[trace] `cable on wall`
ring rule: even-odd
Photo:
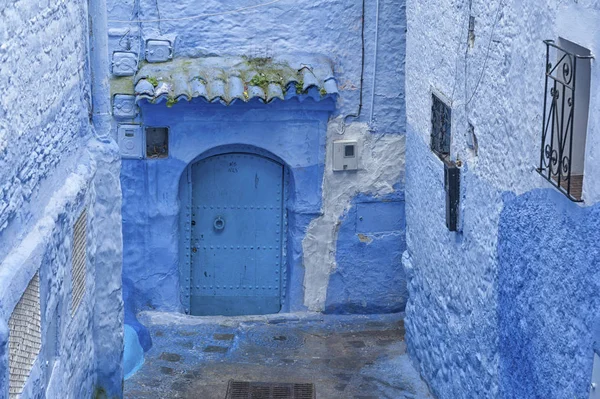
[[[240,8],[226,11],[212,13],[202,14],[187,17],[177,18],[172,18],[144,20],[108,20],[109,23],[149,23],[172,22],[198,19],[216,16],[226,15],[239,13],[256,9],[268,6],[282,1],[284,0],[273,0],[268,2]]]
[[[362,0],[362,17],[361,38],[362,46],[361,66],[360,87],[360,93],[359,104],[357,112],[352,114],[349,114],[343,117],[340,129],[338,134],[343,135],[345,132],[347,120],[348,118],[352,118],[356,119],[360,117],[362,111],[363,105],[363,89],[364,83],[365,61],[365,22],[366,0]]]
[[[460,34],[459,39],[457,44],[455,62],[455,71],[453,88],[452,93],[450,97],[450,101],[454,104],[454,97],[456,89],[458,82],[458,74],[459,64],[461,52],[460,48],[463,43],[463,28],[460,28]],[[468,23],[471,13],[472,4],[472,0],[469,0],[469,6],[467,10],[468,12],[466,18]],[[468,34],[467,36],[467,42],[468,40]],[[468,44],[467,47],[468,50]]]
[[[492,41],[499,18],[500,13],[504,0],[500,0],[498,6],[496,13],[495,19],[490,36],[485,58],[483,66],[479,77],[475,87],[468,101],[466,101],[465,106],[468,106],[475,96],[482,80],[485,72],[487,68],[487,63],[489,58],[491,47]]]

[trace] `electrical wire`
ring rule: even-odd
[[[202,14],[187,17],[177,18],[171,18],[147,20],[108,20],[109,23],[151,23],[170,22],[190,20],[198,19],[216,16],[226,15],[239,13],[260,8],[268,6],[282,1],[284,0],[273,0],[268,2],[226,11],[212,13]]]
[[[500,0],[498,6],[496,13],[494,24],[492,28],[492,32],[490,33],[490,37],[487,50],[486,55],[482,69],[476,85],[474,90],[469,99],[465,104],[467,107],[473,99],[476,94],[480,84],[482,80],[487,67],[487,63],[489,58],[492,41],[499,18],[500,13],[504,0]]]
[[[361,36],[362,48],[361,65],[360,88],[360,94],[358,110],[356,113],[346,115],[342,120],[341,127],[339,134],[342,135],[344,134],[346,126],[346,122],[348,118],[359,118],[361,114],[363,106],[363,88],[364,84],[365,62],[365,22],[366,0],[362,0],[362,21]]]
[[[450,97],[450,101],[454,104],[454,94],[455,94],[458,81],[458,72],[461,50],[460,52],[460,48],[463,43],[463,28],[460,29],[460,36],[457,44],[455,62],[455,74],[453,88],[452,93]],[[470,16],[471,8],[471,0],[469,0],[469,5],[467,19],[467,27],[468,25],[468,21]],[[468,42],[468,34],[467,36],[467,44]],[[468,43],[467,46],[468,49]]]

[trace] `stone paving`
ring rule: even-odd
[[[144,367],[125,383],[125,397],[133,399],[156,398],[225,399],[228,381],[296,383],[315,383],[317,399],[418,399],[433,398],[413,367],[406,353],[402,315],[368,316],[326,316],[311,313],[233,318],[216,317],[200,318],[182,315],[149,312],[140,314],[140,321],[149,328],[154,345],[146,354]]]

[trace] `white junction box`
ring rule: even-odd
[[[355,171],[359,169],[358,160],[358,142],[355,140],[338,140],[333,142],[333,171]]]
[[[144,156],[144,138],[142,132],[142,128],[140,125],[128,124],[120,124],[118,127],[118,142],[122,159],[123,158],[136,159],[142,159]]]

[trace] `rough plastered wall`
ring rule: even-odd
[[[600,320],[600,231],[597,226],[600,221],[600,205],[581,207],[553,189],[533,191],[517,197],[509,196],[501,216],[499,230],[499,295],[500,351],[500,393],[503,398],[587,398],[589,394],[595,339],[597,343],[600,336],[593,330]]]
[[[304,3],[291,0],[267,1],[233,0],[226,3],[218,0],[203,1],[185,0],[174,3],[168,0],[107,0],[110,51],[127,51],[135,53],[140,60],[144,60],[145,40],[163,37],[173,41],[174,57],[197,57],[215,55],[244,55],[254,57],[266,57],[285,54],[314,53],[329,56],[335,64],[335,74],[342,92],[338,107],[340,114],[355,113],[358,107],[362,51],[361,34],[363,15],[363,0],[320,0]],[[404,0],[365,1],[365,54],[364,115],[370,120],[373,87],[375,92],[373,120],[377,129],[387,133],[403,133],[404,119],[404,73],[403,69],[405,34]],[[375,22],[379,3],[379,23]],[[373,72],[377,72],[377,81],[373,81]]]
[[[303,276],[301,250],[306,227],[320,211],[322,200],[321,182],[323,174],[325,138],[328,117],[333,107],[333,99],[317,102],[305,101],[301,103],[289,101],[269,104],[267,110],[263,104],[238,104],[228,107],[218,104],[206,104],[201,101],[179,103],[169,109],[163,105],[145,104],[141,106],[144,116],[143,122],[149,126],[162,126],[168,119],[170,131],[169,157],[164,159],[124,160],[121,175],[123,190],[124,276],[133,283],[130,297],[137,309],[157,309],[164,311],[189,312],[189,302],[179,285],[189,274],[180,258],[185,256],[185,227],[189,222],[185,217],[187,206],[187,167],[197,159],[225,152],[261,150],[261,154],[271,156],[285,165],[288,173],[287,212],[288,216],[287,253],[289,266],[288,291],[284,300],[284,310],[298,310],[303,308],[302,288]]]
[[[503,389],[504,380],[500,380],[500,368],[506,347],[501,349],[501,337],[516,326],[504,326],[505,311],[498,299],[503,288],[499,276],[506,264],[499,261],[498,248],[503,237],[516,238],[507,232],[499,236],[499,219],[515,220],[515,215],[508,216],[504,201],[506,192],[520,195],[536,188],[548,188],[549,184],[534,170],[538,163],[543,107],[543,87],[545,67],[545,46],[542,39],[556,39],[561,36],[597,52],[598,2],[520,1],[497,0],[492,2],[429,0],[407,2],[407,19],[408,27],[406,68],[407,120],[406,214],[408,251],[404,258],[409,280],[409,302],[407,306],[407,339],[409,350],[432,389],[440,398],[537,397],[533,396],[511,396],[513,391]],[[459,232],[449,232],[445,226],[444,163],[429,149],[431,126],[431,93],[435,93],[452,106],[452,138],[451,159],[462,161]],[[589,153],[597,145],[597,116],[592,116],[588,127],[588,155],[586,166],[591,171],[597,167],[597,157]],[[597,175],[586,171],[586,207],[597,201]],[[478,152],[468,146],[468,123],[473,125],[478,145]],[[474,41],[469,46],[468,23],[470,15],[475,17]],[[549,377],[560,369],[545,374],[549,393],[559,382]],[[520,246],[537,238],[519,234]],[[580,246],[566,244],[564,251],[580,251]],[[569,208],[562,208],[564,213],[576,219],[575,212]],[[553,334],[550,322],[540,334]],[[548,232],[558,243],[562,232]],[[580,321],[588,317],[583,314],[570,316]],[[568,279],[569,275],[557,273],[556,277]],[[524,345],[513,340],[506,345]]]
[[[329,313],[396,313],[404,310],[408,296],[406,289],[406,277],[401,260],[406,247],[405,238],[404,192],[396,190],[386,195],[370,195],[362,194],[353,198],[350,209],[344,213],[338,225],[335,265],[328,284],[325,311]]]
[[[119,376],[105,390],[118,397],[121,388],[119,333],[120,283],[116,286],[97,284],[106,280],[105,276],[119,275],[121,251],[119,200],[120,190],[118,176],[119,164],[114,144],[97,142],[91,122],[91,102],[87,45],[88,41],[88,12],[84,1],[0,1],[0,139],[0,326],[0,398],[9,398],[9,319],[34,275],[39,274],[41,346],[27,367],[31,370],[22,389],[24,397],[75,398],[90,397],[99,380],[98,364],[111,357],[109,373]],[[71,271],[73,224],[84,208],[87,209],[87,235],[84,289],[79,305],[71,312],[73,282]],[[101,322],[111,325],[109,335],[96,331]],[[111,349],[104,353],[97,349],[105,341],[110,341]],[[103,273],[95,273],[100,264]]]
[[[352,208],[354,199],[362,193],[378,198],[385,198],[396,193],[398,185],[402,186],[404,171],[404,136],[398,134],[388,135],[371,133],[365,124],[356,123],[346,128],[344,139],[360,141],[361,170],[354,172],[333,172],[332,167],[332,151],[327,151],[324,177],[322,215],[310,223],[303,244],[305,275],[305,304],[310,310],[321,311],[326,309],[332,312],[364,313],[375,310],[383,311],[404,310],[397,304],[404,301],[403,293],[404,273],[398,266],[402,262],[393,254],[404,249],[402,233],[387,241],[387,235],[371,234],[380,229],[356,230],[348,236],[346,243],[351,244],[358,240],[360,244],[351,247],[340,253],[336,251],[342,244],[338,239],[340,230],[353,221],[344,217]],[[379,248],[382,258],[370,257],[361,249],[372,245],[377,247],[381,240],[383,246]],[[403,202],[398,198],[401,204],[400,211],[391,208],[377,218],[402,218]],[[327,137],[329,149],[334,139],[339,139],[337,124],[331,122]],[[336,254],[360,258],[352,260],[341,260]],[[334,284],[328,292],[330,274],[334,274]],[[403,231],[402,226],[393,228],[392,232]],[[384,225],[384,220],[377,220],[375,224]],[[349,279],[340,285],[346,274]]]
[[[216,0],[201,2],[186,0],[178,2],[149,0],[109,1],[108,5],[109,42],[110,51],[131,52],[140,60],[144,60],[145,44],[148,39],[167,39],[173,42],[174,57],[191,57],[237,55],[260,57],[297,54],[300,61],[303,53],[323,54],[332,59],[340,93],[328,130],[326,143],[318,157],[329,160],[313,167],[325,171],[325,175],[311,175],[310,188],[305,194],[312,198],[313,193],[323,191],[322,208],[315,214],[288,214],[300,226],[311,226],[292,233],[295,240],[307,234],[301,247],[290,256],[290,261],[303,263],[303,270],[292,273],[303,278],[300,289],[292,289],[293,309],[325,310],[327,297],[332,312],[402,311],[406,300],[405,281],[399,254],[404,250],[403,159],[405,123],[404,98],[405,8],[403,0],[362,1],[358,0],[322,0],[299,3],[291,0],[267,1],[234,0],[226,3]],[[358,139],[364,150],[361,154],[362,170],[357,173],[332,173],[330,159],[333,139]],[[337,232],[343,224],[348,231],[355,229],[347,215],[361,201],[368,203],[389,202],[391,195],[396,206],[373,209],[372,215],[399,221],[389,230],[374,226],[339,236]],[[145,229],[135,221],[136,205],[124,200],[124,214],[133,214],[124,221],[132,244],[125,243],[125,253],[133,255],[125,261],[126,274],[147,267],[142,263],[137,243],[153,240]],[[347,127],[343,136],[340,121],[345,115],[358,113],[361,88],[364,97],[361,118],[346,118]],[[154,282],[141,283],[146,286],[166,281],[175,288],[174,276],[159,274]],[[133,184],[132,177],[146,172],[143,166],[129,171],[125,179]],[[337,272],[335,287],[328,293],[329,275]],[[362,32],[364,20],[364,83],[361,87],[361,72],[363,63]],[[381,276],[392,274],[398,277],[383,285],[379,284]],[[370,244],[361,242],[358,234],[373,236]],[[168,217],[168,211],[158,209],[150,212]],[[231,136],[225,133],[221,144],[228,144]],[[150,298],[140,298],[143,304],[157,302]],[[338,244],[343,247],[338,262],[336,252]],[[366,280],[361,277],[364,270],[372,272]],[[369,251],[382,253],[379,257],[372,257]],[[151,205],[156,193],[149,193]],[[366,296],[367,291],[379,294]],[[324,132],[319,139],[325,141]]]

